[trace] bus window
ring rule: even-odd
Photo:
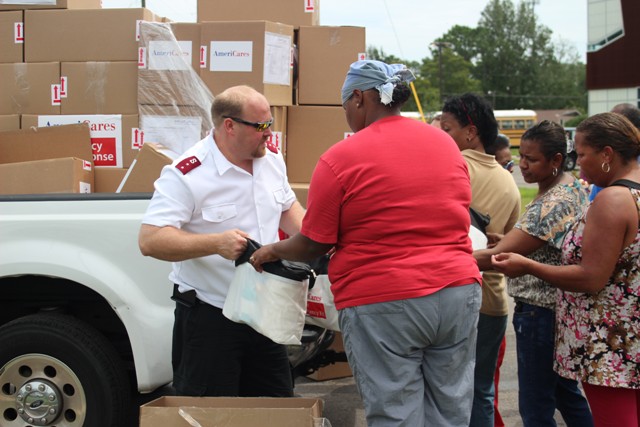
[[[517,110],[494,110],[494,114],[498,123],[499,131],[509,137],[513,147],[519,147],[521,136],[526,130],[537,122],[537,116],[535,111],[531,110],[515,109]]]

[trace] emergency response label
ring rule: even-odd
[[[87,123],[89,127],[94,166],[101,167],[106,167],[123,168],[122,138],[122,115],[42,115],[38,117],[38,127],[55,126],[59,125],[72,124]]]

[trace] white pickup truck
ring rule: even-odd
[[[138,248],[137,237],[142,217],[151,198],[151,193],[97,193],[0,196],[0,426],[5,427],[118,427],[135,426],[134,394],[151,392],[171,381],[171,341],[174,303],[170,299],[172,285],[168,280],[170,263],[142,256]],[[303,334],[303,345],[290,348],[289,355],[294,376],[310,374],[320,367],[339,361],[345,361],[344,354],[327,349],[333,340],[333,332],[308,325]],[[475,248],[486,246],[486,236],[473,226],[470,233]]]
[[[174,304],[169,298],[172,289],[168,279],[171,264],[140,255],[136,237],[151,194],[62,194],[58,195],[0,196],[0,426],[121,427],[131,423],[132,393],[152,391],[172,380],[170,351]]]

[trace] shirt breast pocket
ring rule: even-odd
[[[205,207],[202,210],[202,215],[204,220],[208,222],[219,224],[223,223],[232,219],[237,216],[237,210],[235,204],[223,204],[225,205],[220,205]]]
[[[286,197],[285,190],[281,188],[275,190],[273,190],[273,194],[275,202],[277,206],[282,206],[286,201]]]

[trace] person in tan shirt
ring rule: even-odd
[[[442,109],[441,128],[454,139],[467,163],[471,183],[472,195],[471,207],[481,213],[490,216],[487,232],[503,234],[512,229],[520,214],[520,193],[510,173],[497,162],[494,156],[486,153],[495,143],[498,132],[498,127],[491,107],[485,100],[472,93],[447,99]],[[485,271],[483,275],[482,292],[482,303],[479,316],[474,377],[474,397],[470,427],[494,427],[494,377],[500,345],[505,334],[508,318],[508,309],[505,277],[501,274],[493,271]]]

